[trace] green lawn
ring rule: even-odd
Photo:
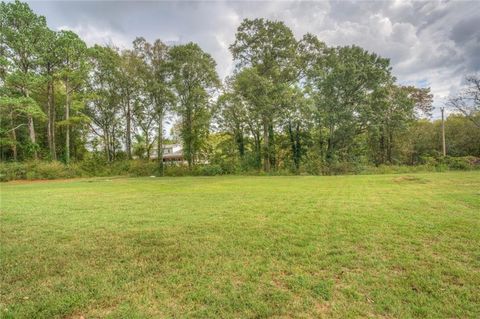
[[[0,317],[11,318],[252,318],[346,318],[353,317],[402,318],[480,318],[480,171],[402,175],[317,177],[218,177],[101,179],[1,184]]]

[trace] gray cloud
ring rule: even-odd
[[[196,42],[216,59],[218,72],[222,77],[231,72],[233,66],[228,48],[234,39],[235,31],[242,19],[260,17],[285,21],[298,38],[308,32],[314,33],[330,46],[356,44],[391,59],[393,71],[400,83],[431,86],[437,105],[444,98],[458,89],[462,82],[462,77],[466,74],[480,71],[480,1],[438,1],[422,2],[403,0],[390,1],[317,1],[313,2],[291,1],[250,2],[246,1],[191,2],[93,1],[79,1],[57,2],[33,1],[29,3],[36,12],[46,16],[51,29],[67,28],[78,32],[90,45],[94,43],[114,43],[120,46],[128,46],[136,36],[143,36],[150,40],[158,38],[170,43]]]

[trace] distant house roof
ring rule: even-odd
[[[181,144],[175,143],[177,144],[164,144],[163,146],[164,150],[166,148],[176,148],[174,149],[178,148],[183,149],[183,145]]]
[[[165,160],[183,160],[183,146],[180,144],[167,144],[163,146],[163,154],[162,158]],[[157,157],[157,153],[153,154],[154,157]]]

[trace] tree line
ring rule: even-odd
[[[235,65],[235,71],[221,83],[214,59],[197,44],[191,43],[169,46],[159,39],[150,42],[140,36],[134,40],[131,49],[119,49],[112,45],[95,45],[89,48],[75,32],[65,30],[53,31],[48,28],[45,18],[34,13],[25,2],[0,3],[0,154],[2,161],[44,160],[79,161],[93,157],[109,162],[133,158],[152,159],[153,153],[160,154],[166,142],[182,142],[184,155],[189,168],[205,161],[240,170],[261,169],[267,172],[281,168],[299,172],[303,166],[328,167],[339,163],[392,164],[416,164],[429,156],[438,156],[441,149],[439,123],[429,120],[433,110],[431,89],[400,85],[393,75],[389,60],[356,46],[330,47],[310,33],[298,40],[283,22],[263,19],[245,19],[238,28],[230,49]],[[447,137],[449,154],[460,156],[471,155],[480,156],[479,77],[470,76],[465,90],[449,100],[449,105],[459,113],[447,119]],[[165,130],[166,122],[171,122],[172,129],[167,140]],[[163,161],[159,160],[159,169],[163,171]]]

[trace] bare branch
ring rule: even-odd
[[[4,132],[4,133],[8,133],[12,131],[16,130],[22,126],[26,125],[28,124],[22,123],[24,124],[20,124],[17,126]]]

